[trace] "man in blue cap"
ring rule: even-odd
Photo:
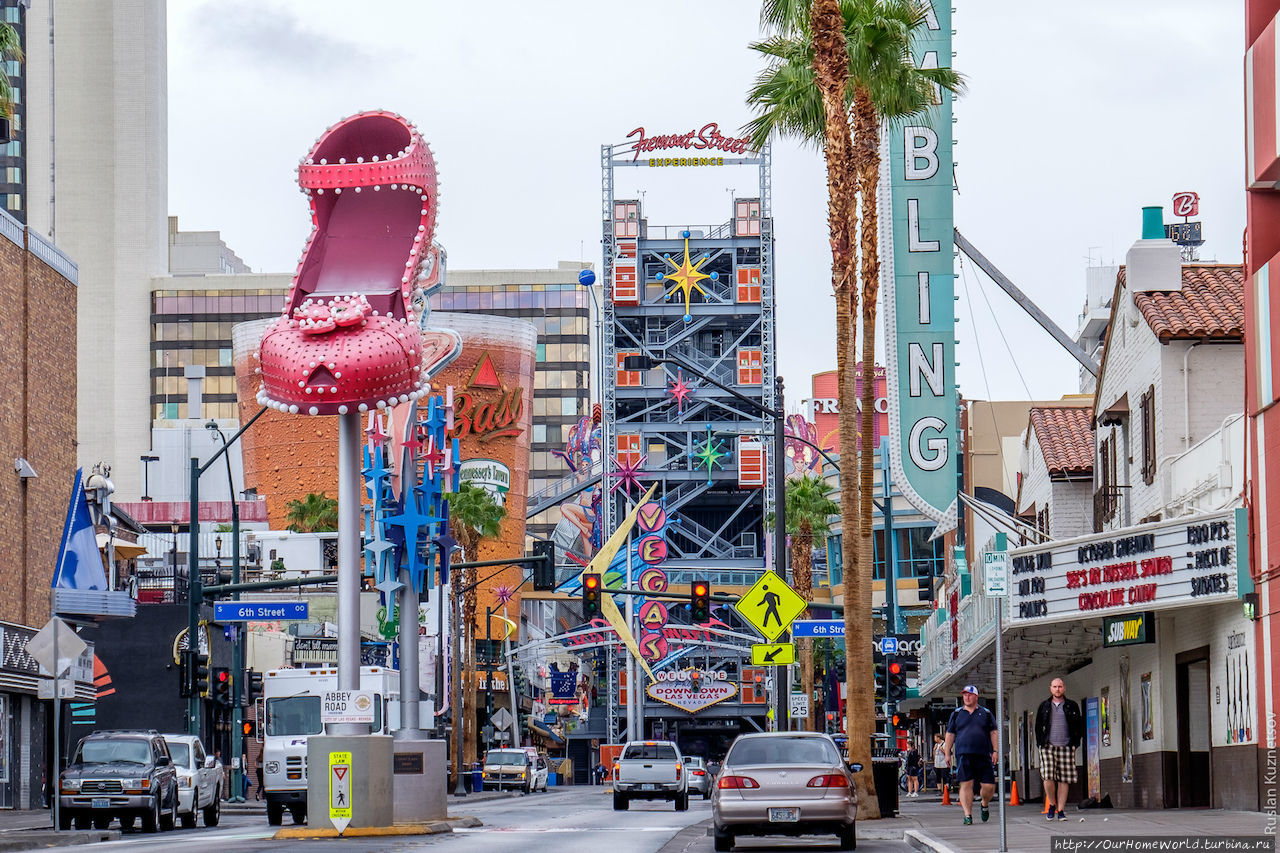
[[[960,794],[960,803],[964,812],[964,824],[972,826],[973,785],[975,780],[980,784],[981,816],[984,823],[990,819],[989,805],[995,790],[994,768],[998,758],[999,741],[998,726],[993,714],[978,703],[978,691],[975,685],[966,685],[962,692],[962,706],[954,710],[948,722],[944,746],[947,763],[951,764],[951,756],[955,754]]]

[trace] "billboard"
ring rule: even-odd
[[[952,94],[942,89],[926,116],[888,123],[883,143],[880,190],[881,230],[881,279],[884,295],[891,465],[894,483],[914,507],[939,524],[939,533],[951,529],[956,524],[958,424],[955,366],[953,233]],[[919,67],[949,67],[952,55],[950,3],[927,3],[926,25],[912,45],[913,58]]]

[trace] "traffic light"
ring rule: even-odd
[[[245,681],[246,697],[245,706],[252,706],[258,698],[262,697],[263,693],[263,677],[261,673],[253,670],[247,670]]]
[[[210,679],[209,658],[208,654],[192,654],[192,662],[191,673],[194,696],[207,697],[210,691]]]
[[[228,706],[232,704],[231,687],[231,674],[229,668],[223,667],[215,667],[212,671],[212,700],[218,704]]]
[[[541,561],[533,563],[533,587],[535,591],[552,591],[556,588],[555,567],[556,562],[555,543],[547,540],[534,540],[533,545],[533,556]]]
[[[874,693],[877,698],[887,696],[887,667],[885,659],[881,658],[873,661],[874,675]]]
[[[690,587],[692,622],[697,623],[704,623],[711,620],[711,608],[709,583],[704,580],[693,580]]]
[[[891,719],[892,725],[894,729],[900,729],[906,726],[906,715],[899,713],[894,713]]]
[[[244,720],[242,723],[242,736],[245,738],[256,738],[256,721],[252,720]]]
[[[886,698],[893,703],[906,698],[906,677],[902,662],[897,657],[889,657],[887,661],[888,680]]]
[[[601,615],[601,575],[597,573],[584,573],[582,577],[582,602],[584,619],[589,621]]]
[[[187,650],[181,650],[179,657],[179,694],[180,698],[190,698],[192,695],[192,690],[191,653]]]

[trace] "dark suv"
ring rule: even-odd
[[[70,829],[73,823],[78,828],[106,829],[114,818],[119,818],[122,830],[132,829],[135,817],[141,817],[143,831],[171,830],[174,826],[178,807],[177,775],[166,742],[158,732],[135,730],[96,731],[80,741],[67,767],[60,776],[59,823],[61,829]]]

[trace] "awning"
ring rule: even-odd
[[[1098,419],[1099,424],[1103,426],[1119,426],[1130,416],[1130,404],[1126,393],[1102,412]]]
[[[536,734],[549,738],[556,744],[565,744],[564,739],[544,724],[533,717],[527,717],[527,728]]]
[[[114,545],[114,552],[117,559],[132,559],[146,554],[148,549],[137,543],[116,539]],[[96,538],[98,548],[105,552],[108,548],[110,538],[108,533],[97,533]]]

